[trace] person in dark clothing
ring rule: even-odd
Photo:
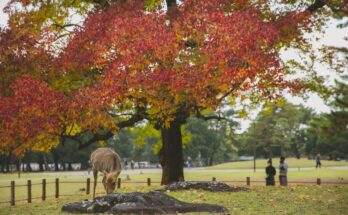
[[[275,181],[274,177],[276,174],[276,170],[272,165],[272,161],[270,158],[268,161],[268,165],[265,169],[267,175],[266,180],[266,186],[273,186],[275,185]]]
[[[315,158],[316,162],[316,168],[321,168],[321,158],[320,154],[317,154]]]

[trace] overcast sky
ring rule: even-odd
[[[343,29],[340,29],[336,27],[338,23],[345,23],[348,19],[347,17],[346,19],[338,21],[336,20],[332,20],[327,23],[327,28],[325,33],[322,38],[318,41],[314,41],[314,46],[319,47],[322,45],[326,45],[342,47],[348,47],[348,41],[343,38],[348,38],[348,32],[347,28]],[[302,104],[306,106],[306,107],[310,107],[314,109],[317,113],[325,112],[329,112],[329,108],[319,96],[315,94],[310,94],[308,99],[305,102],[302,98],[294,97],[286,94],[286,98],[291,102],[298,104]],[[327,81],[327,84],[333,85],[334,80],[337,76],[333,72],[328,70],[325,66],[316,64],[315,68],[319,74],[323,75]],[[8,19],[7,14],[3,13],[3,9],[8,1],[9,0],[0,0],[0,26],[5,27]],[[282,57],[289,58],[296,57],[291,51],[282,53]],[[246,120],[242,120],[242,130],[248,127],[249,122]],[[249,118],[253,118],[257,113],[253,113]],[[309,37],[315,37],[319,35],[312,34],[314,35],[309,35]],[[345,72],[348,76],[348,65]]]

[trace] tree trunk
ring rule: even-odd
[[[57,150],[56,149],[52,149],[52,151],[51,151],[54,164],[54,171],[59,171],[59,154]]]
[[[48,163],[46,154],[43,154],[43,158],[45,169],[45,171],[50,171],[50,169]]]
[[[68,162],[68,171],[73,171],[72,164],[71,162]]]
[[[166,185],[171,183],[180,181],[184,181],[183,164],[183,150],[182,145],[181,124],[175,121],[170,123],[170,128],[161,128],[162,144],[162,148],[159,153],[159,158],[162,168],[162,179],[161,184]]]
[[[286,154],[284,144],[281,144],[281,156],[286,157]]]
[[[18,178],[20,178],[21,168],[21,159],[18,159],[17,162],[17,166],[16,164],[18,173]]]
[[[29,156],[26,161],[26,171],[28,172],[32,172],[31,164],[31,160]]]
[[[5,158],[1,156],[0,159],[0,168],[2,173],[5,173]]]
[[[54,163],[54,171],[59,171],[59,165],[58,161],[55,160]]]
[[[10,171],[10,161],[11,163],[10,158],[10,154],[8,157],[7,155],[6,162],[6,172],[9,173]]]
[[[66,172],[66,166],[64,162],[61,162],[61,164],[64,172],[65,170]]]
[[[39,171],[42,172],[44,171],[44,163],[43,165],[44,161],[43,162],[44,158],[43,160],[43,154],[39,154],[38,160],[39,166]]]
[[[208,165],[211,166],[214,164],[214,158],[217,151],[220,146],[220,142],[219,141],[215,141],[217,142],[214,142],[213,147],[213,149],[210,156],[209,163]],[[214,131],[217,132],[217,130]]]

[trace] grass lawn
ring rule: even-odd
[[[217,165],[205,168],[205,169],[209,170],[218,169],[253,169],[253,161],[239,161],[237,162],[230,162]],[[295,168],[314,167],[316,166],[315,160],[309,160],[305,158],[300,159],[292,158],[287,158],[286,160],[287,164],[288,162],[289,168]],[[322,160],[321,163],[322,163],[322,167],[343,166],[348,166],[348,162],[346,161],[332,161]],[[267,165],[267,159],[257,159],[256,162],[256,168],[259,168],[264,169]],[[279,166],[279,158],[273,158],[272,160],[275,167]]]
[[[15,180],[16,187],[15,192],[15,199],[27,199],[27,179],[32,179],[32,197],[40,198],[42,194],[42,178],[45,177],[47,185],[46,191],[48,196],[54,196],[55,192],[55,186],[54,181],[57,176],[60,180],[60,195],[70,195],[74,194],[81,195],[85,193],[86,185],[86,178],[91,176],[91,191],[93,180],[92,175],[87,176],[87,173],[83,172],[79,175],[73,172],[60,172],[56,173],[23,173],[21,179],[17,179],[17,174],[0,174],[0,187],[11,185],[9,179]],[[228,184],[242,185],[246,185],[246,177],[251,177],[251,185],[264,185],[265,172],[223,172],[205,171],[195,172],[192,170],[185,170],[185,180],[190,181],[210,181],[214,177],[219,181],[229,181]],[[300,170],[290,171],[288,174],[288,180],[291,185],[300,184],[305,181],[315,183],[317,178],[321,178],[322,183],[332,182],[341,183],[348,183],[348,171],[343,169],[335,169],[324,168],[316,170]],[[129,175],[131,181],[126,181],[126,173],[121,173],[122,187],[135,189],[146,186],[146,182],[147,178],[151,178],[153,185],[159,185],[161,177],[161,173],[133,174]],[[10,190],[9,186],[4,188],[0,188],[0,202],[6,201],[10,201]],[[103,192],[103,188],[101,182],[102,177],[98,177],[99,182],[97,188],[99,192]]]
[[[229,193],[225,192],[221,193],[213,193],[200,190],[194,190],[175,192],[166,192],[171,195],[180,200],[193,203],[203,203],[216,204],[224,206],[230,211],[230,214],[309,214],[325,214],[336,215],[346,214],[348,210],[348,186],[344,185],[325,185],[321,186],[311,185],[296,185],[285,188],[276,187],[254,186],[250,192]],[[58,199],[49,198],[44,202],[37,200],[30,204],[23,202],[16,203],[16,206],[0,205],[0,214],[36,214],[62,214],[60,210],[63,204],[74,201],[78,201],[91,197],[84,195],[74,195],[76,196],[62,197]],[[144,191],[157,188],[156,186],[151,188],[140,186],[136,187],[124,188],[117,191],[121,192]]]

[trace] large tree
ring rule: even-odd
[[[218,108],[224,100],[242,100],[249,98],[252,102],[275,98],[285,90],[298,94],[317,78],[288,79],[290,72],[281,62],[278,55],[282,47],[295,47],[305,52],[309,50],[306,41],[303,36],[305,32],[321,27],[321,21],[328,10],[326,5],[339,14],[347,14],[347,5],[340,1],[313,1],[286,2],[275,5],[273,1],[248,1],[214,0],[209,1],[185,0],[179,4],[174,0],[166,0],[167,5],[166,10],[160,7],[160,1],[147,1],[135,0],[119,1],[105,0],[97,1],[83,0],[75,1],[13,0],[7,9],[11,15],[9,23],[15,23],[7,29],[1,29],[0,41],[4,51],[1,56],[2,75],[7,78],[1,82],[1,137],[7,138],[2,148],[21,149],[17,151],[18,155],[27,148],[47,150],[66,138],[70,138],[78,142],[82,148],[97,141],[110,138],[122,127],[131,126],[145,118],[161,131],[162,147],[159,153],[161,164],[163,168],[162,183],[166,184],[176,181],[184,180],[181,126],[193,115],[203,119],[218,118],[218,116],[204,116],[203,110]],[[81,25],[68,23],[72,11],[83,15],[85,19]],[[35,140],[43,135],[56,139],[53,143],[38,147]],[[19,12],[13,4],[20,2],[25,9]],[[86,132],[93,134],[89,140],[80,139]],[[39,93],[35,90],[38,85],[43,92]],[[320,8],[321,13],[313,15]],[[17,62],[20,69],[14,68]],[[22,38],[17,35],[17,31],[21,33]],[[38,62],[33,64],[31,58]]]

